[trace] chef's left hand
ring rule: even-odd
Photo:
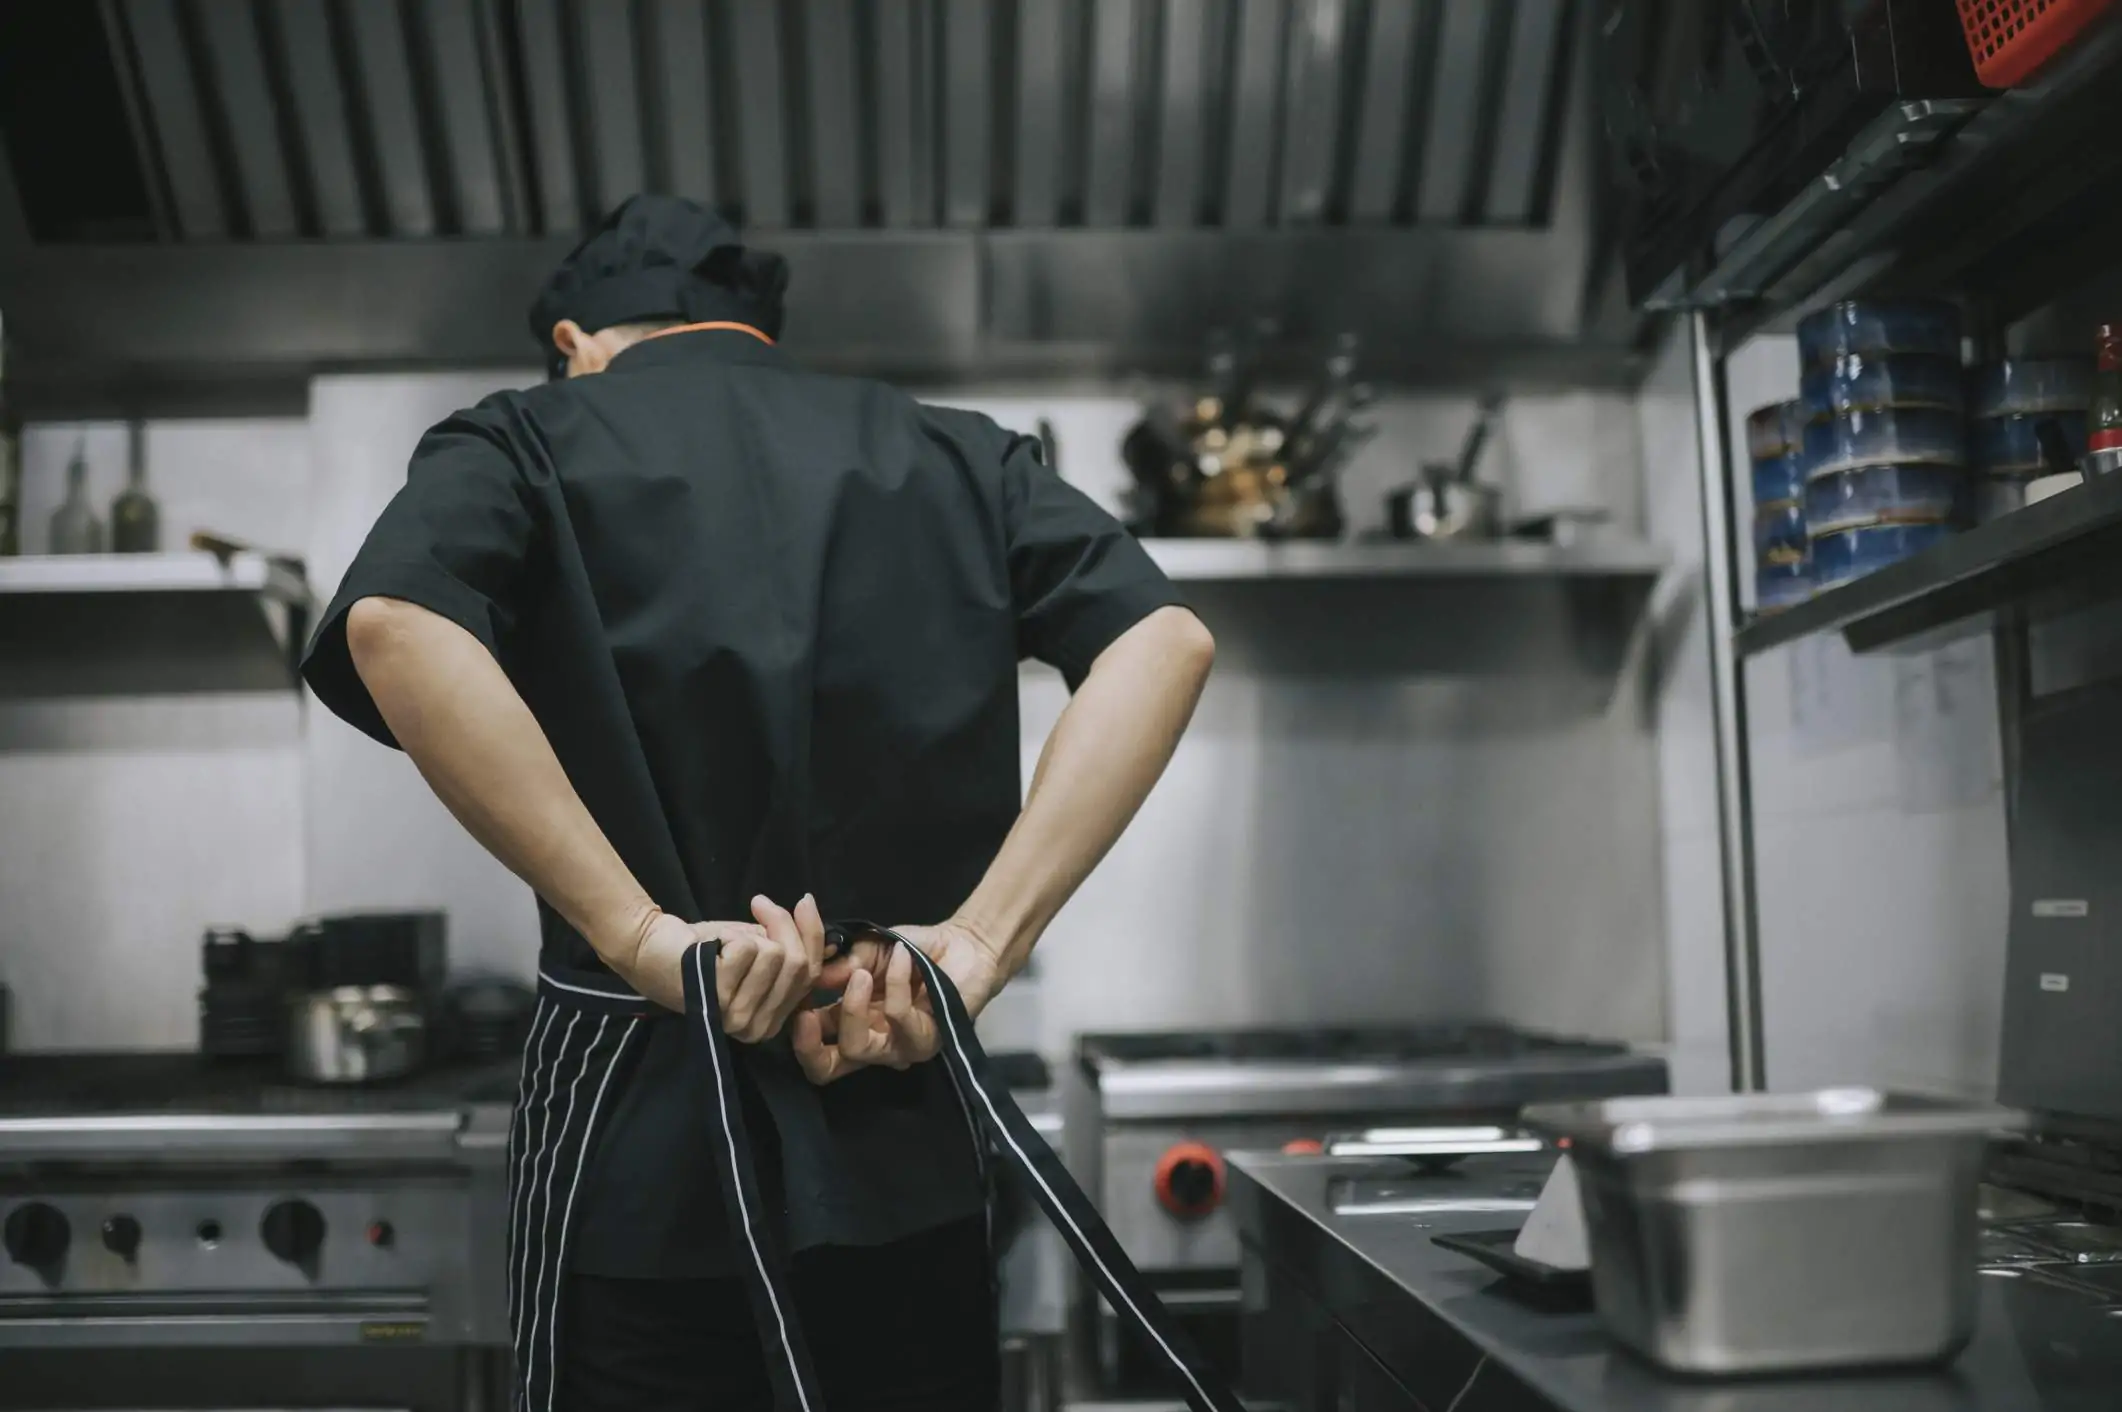
[[[826,1084],[864,1067],[888,1067],[902,1070],[935,1056],[942,1036],[934,999],[905,950],[874,939],[857,942],[847,956],[827,965],[820,985],[842,987],[842,999],[834,1005],[796,1014],[790,1027],[794,1052],[813,1084]],[[895,929],[949,975],[970,1015],[976,1017],[1001,986],[1001,969],[993,952],[968,926],[953,922],[930,927],[905,926]]]

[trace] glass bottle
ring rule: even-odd
[[[2095,474],[2122,470],[2122,323],[2104,323],[2097,329],[2097,362],[2089,416],[2087,470]]]
[[[103,548],[103,526],[94,514],[89,502],[86,489],[87,469],[83,448],[78,442],[67,468],[67,489],[63,501],[53,514],[50,524],[50,551],[54,554],[84,554],[101,552]]]
[[[159,548],[159,509],[146,488],[145,429],[143,423],[135,422],[129,425],[128,485],[115,499],[111,508],[111,549],[119,553],[153,553]]]

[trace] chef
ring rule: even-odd
[[[777,1389],[747,1271],[785,1259],[795,1305],[765,1327],[801,1331],[831,1411],[989,1412],[997,1399],[996,1320],[979,1153],[938,1048],[937,975],[974,1015],[1026,964],[1043,930],[1121,833],[1168,762],[1210,669],[1212,640],[1137,543],[1018,437],[977,414],[925,406],[877,382],[808,373],[779,349],[787,266],[688,201],[632,198],[564,259],[530,313],[555,380],[491,397],[430,430],[323,617],[303,673],[326,706],[382,743],[402,748],[462,825],[538,894],[540,990],[510,1142],[510,1314],[522,1406],[564,1412],[766,1409]],[[1021,794],[1017,669],[1026,656],[1057,666],[1074,692]],[[707,1122],[718,1095],[684,1022],[688,960],[703,967],[692,999],[733,1042],[735,1126]],[[827,918],[874,917],[916,948],[865,943],[829,960]],[[715,1148],[741,1129],[759,1177],[753,1211]]]

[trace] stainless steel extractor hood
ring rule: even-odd
[[[793,259],[791,343],[811,358],[917,376],[1186,369],[1211,326],[1277,315],[1294,342],[1353,327],[1384,377],[1623,376],[1634,327],[1616,295],[1602,232],[1589,77],[1591,5],[1565,0],[285,0],[106,0],[11,24],[1,113],[12,188],[0,194],[0,296],[34,388],[188,370],[528,361],[520,311],[544,269],[600,211],[635,189],[670,190],[719,204]],[[53,122],[47,88],[94,121]]]

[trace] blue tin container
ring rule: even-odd
[[[1807,418],[1802,398],[1758,407],[1746,417],[1746,427],[1749,456],[1757,461],[1795,453],[1802,447],[1804,427]]]
[[[1854,411],[1807,425],[1805,457],[1809,479],[1870,465],[1935,464],[1959,466],[1966,461],[1964,426],[1958,412],[1927,408]]]
[[[1756,608],[1759,613],[1768,614],[1803,603],[1813,594],[1813,583],[1808,560],[1784,564],[1762,564],[1756,570]]]
[[[1815,536],[1811,541],[1811,571],[1815,590],[1823,590],[1854,580],[1934,546],[1953,532],[1948,524],[1897,524],[1874,526]]]
[[[1958,412],[1963,404],[1963,373],[1957,359],[1921,354],[1887,355],[1850,354],[1835,358],[1825,366],[1810,368],[1803,373],[1801,399],[1809,422],[1851,412],[1900,408],[1933,408]]]
[[[1782,501],[1756,508],[1754,520],[1754,543],[1757,562],[1763,564],[1785,564],[1803,561],[1806,556],[1808,539],[1806,511],[1800,503],[1789,501]]]
[[[1758,508],[1784,502],[1796,503],[1802,500],[1807,467],[1801,452],[1793,452],[1782,456],[1755,459],[1753,463],[1753,501]]]
[[[1960,352],[1961,320],[1958,308],[1949,302],[1925,299],[1860,299],[1836,302],[1807,316],[1796,328],[1802,365],[1809,368],[1826,366],[1843,355],[1928,354],[1957,361]]]
[[[2053,359],[2008,359],[1978,367],[1972,374],[1972,415],[1984,418],[2043,412],[2084,412],[2090,405],[2094,366],[2089,358],[2057,358]]]
[[[1959,468],[1928,464],[1867,466],[1812,478],[1808,483],[1802,518],[1814,537],[1872,525],[1942,523],[1955,517],[1963,502],[1965,475]]]
[[[2071,469],[2087,454],[2088,422],[2084,410],[1986,417],[1970,424],[1968,440],[1969,465],[1986,475],[2005,475],[2029,478],[2057,469]],[[2050,468],[2044,461],[2037,428],[2044,419],[2056,422],[2072,467]]]

